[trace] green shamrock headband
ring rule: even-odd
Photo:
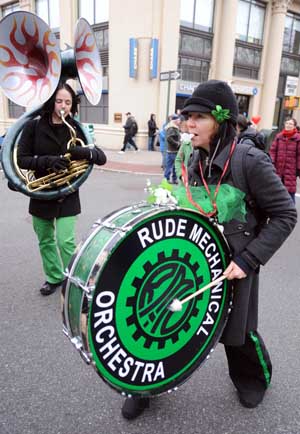
[[[230,110],[228,109],[223,109],[221,105],[216,105],[216,109],[211,111],[212,116],[216,119],[217,122],[221,124],[222,123],[226,120],[230,119]]]

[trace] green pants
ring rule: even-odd
[[[56,283],[61,282],[64,278],[63,272],[67,267],[76,248],[75,235],[75,230],[76,216],[64,217],[53,219],[44,219],[33,216],[32,220],[34,230],[38,237],[40,254],[42,259],[43,269],[46,276],[46,281],[50,283]]]

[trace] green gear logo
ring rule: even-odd
[[[205,294],[184,304],[182,311],[174,313],[169,310],[168,306],[174,298],[181,299],[196,291],[200,285],[209,281],[210,277],[209,270],[198,249],[186,240],[176,240],[177,249],[173,248],[174,244],[167,240],[163,240],[150,247],[139,256],[133,263],[124,277],[119,293],[118,302],[121,311],[123,303],[123,314],[118,317],[117,326],[120,337],[133,352],[136,356],[146,358],[150,360],[167,357],[175,351],[179,350],[195,332],[199,322],[199,316],[203,317],[206,310],[208,298]],[[143,270],[141,277],[136,277],[138,270]]]
[[[144,265],[145,275],[144,279],[134,279],[133,286],[137,289],[136,296],[127,300],[127,305],[132,307],[134,314],[127,319],[127,324],[137,323],[137,330],[132,337],[137,340],[144,334],[145,339],[144,346],[149,349],[153,342],[157,341],[159,350],[164,347],[167,339],[171,339],[174,344],[178,339],[178,332],[183,328],[187,331],[189,328],[188,320],[191,315],[197,315],[198,309],[191,304],[174,320],[174,315],[168,308],[169,300],[173,298],[182,298],[193,292],[203,281],[203,276],[197,276],[197,272],[200,267],[196,264],[188,266],[190,255],[186,254],[182,261],[179,261],[179,250],[173,250],[171,258],[166,258],[163,253],[159,255],[158,264],[153,266],[149,261]]]

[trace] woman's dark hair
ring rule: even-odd
[[[236,136],[236,130],[234,126],[229,122],[226,121],[219,125],[219,126],[218,130],[216,134],[212,139],[209,152],[210,156],[214,155],[215,151],[218,153],[227,146],[227,145],[232,143]]]
[[[241,114],[239,114],[237,118],[237,124],[239,127],[241,131],[243,131],[247,129],[251,124],[245,116]]]
[[[153,121],[155,116],[154,112],[153,114],[152,112],[150,115],[150,120],[152,120]]]
[[[49,100],[45,103],[44,104],[42,108],[42,114],[43,114],[47,113],[52,114],[54,110],[56,96],[59,90],[64,89],[68,91],[71,95],[72,99],[72,103],[71,112],[74,116],[77,112],[78,114],[78,105],[80,102],[80,98],[75,93],[71,86],[69,85],[65,82],[60,82],[57,87],[54,93]]]

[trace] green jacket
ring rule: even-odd
[[[187,168],[190,157],[193,149],[192,146],[190,139],[189,141],[183,141],[178,151],[175,161],[175,169],[176,173],[179,183],[183,184],[182,183],[182,179],[181,174],[182,176],[181,169],[182,160],[184,164],[186,168]]]

